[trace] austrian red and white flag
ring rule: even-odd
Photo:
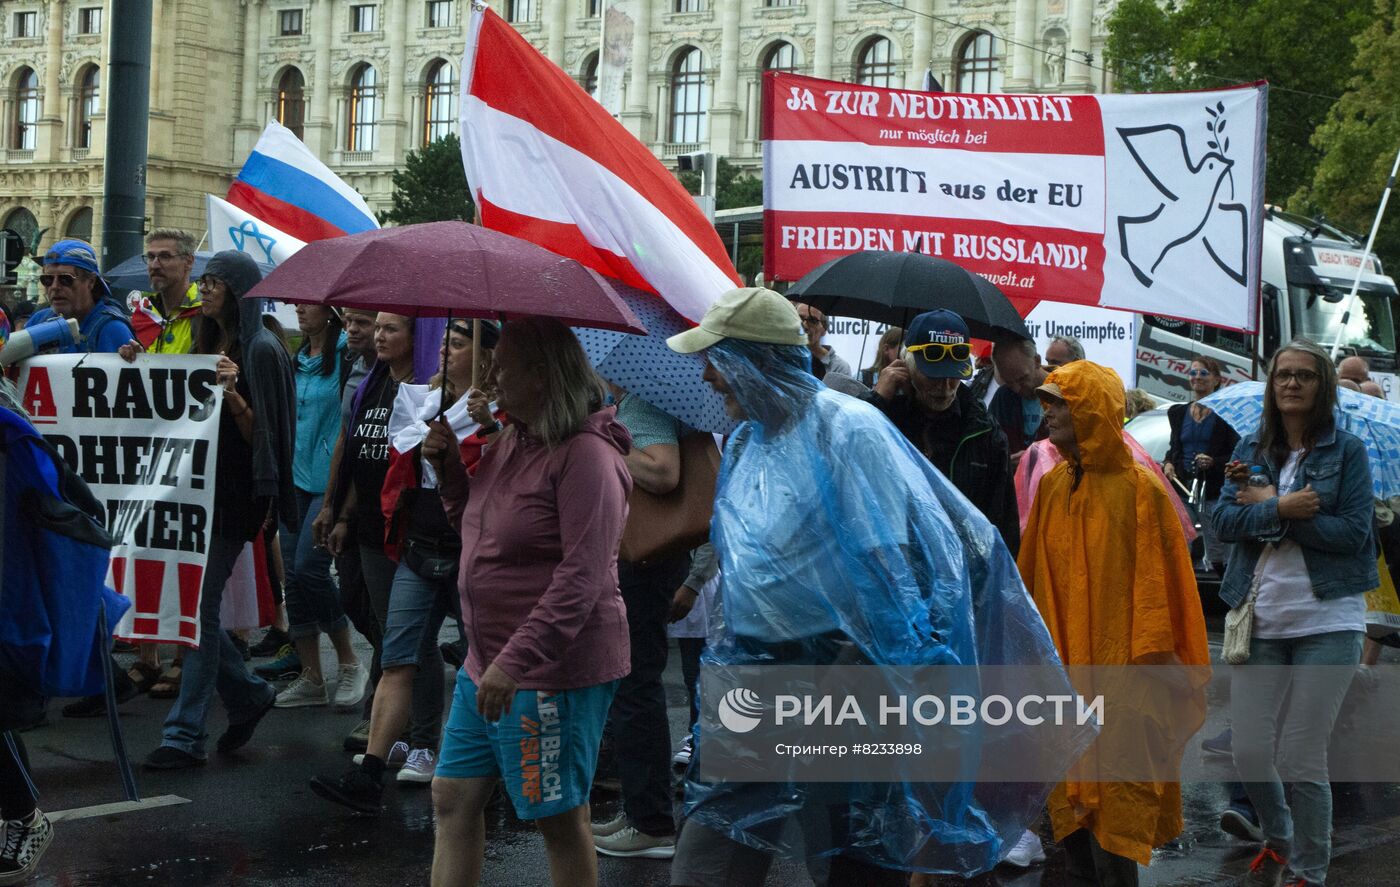
[[[769,71],[764,83],[765,270],[774,279],[795,280],[826,261],[861,250],[917,251],[945,258],[984,276],[1012,298],[1075,303],[1157,314],[1252,331],[1256,326],[1262,223],[1266,89],[1262,84],[1216,91],[1139,95],[1031,95],[935,93],[867,87]]]
[[[465,172],[477,203],[479,224],[534,242],[632,286],[658,294],[681,315],[697,323],[710,303],[740,283],[718,234],[693,199],[656,157],[568,75],[536,50],[506,22],[488,9],[473,9],[462,67],[461,100],[461,143]]]

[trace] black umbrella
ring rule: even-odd
[[[872,251],[855,253],[827,262],[804,276],[787,290],[786,295],[831,315],[863,319],[905,328],[913,317],[928,310],[947,309],[959,314],[967,323],[972,336],[983,339],[1032,338],[1017,309],[994,284],[950,261],[911,252]]]

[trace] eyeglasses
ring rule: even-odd
[[[1302,386],[1318,383],[1321,375],[1315,371],[1303,369],[1305,370],[1284,370],[1274,373],[1273,380],[1279,385],[1289,385],[1295,383]]]
[[[145,263],[150,264],[158,263],[163,264],[168,263],[178,258],[183,258],[185,254],[168,252],[156,253],[148,253],[144,255]]]
[[[1188,376],[1192,378],[1207,377],[1212,375],[1211,371],[1203,369],[1192,369],[1188,371]]]
[[[936,362],[948,359],[955,361],[967,361],[971,355],[971,343],[926,343],[906,347],[907,351],[912,354],[920,355],[929,362]]]
[[[216,285],[220,285],[224,282],[216,277],[206,275],[198,279],[197,284],[198,288],[202,290],[213,290]]]
[[[801,322],[803,326],[819,326],[823,324],[823,321],[819,318],[812,316],[806,316],[801,318]]]
[[[72,287],[75,283],[77,279],[76,275],[66,274],[41,274],[38,279],[42,287],[47,288],[52,287],[56,282],[63,287]]]

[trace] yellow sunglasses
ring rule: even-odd
[[[908,346],[906,350],[910,353],[918,355],[930,362],[936,362],[948,359],[955,361],[965,361],[970,358],[972,349],[971,343],[938,343],[934,342]]]

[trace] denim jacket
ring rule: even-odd
[[[1295,490],[1310,484],[1320,499],[1319,512],[1309,520],[1286,521],[1279,518],[1277,497],[1254,505],[1238,505],[1235,500],[1240,485],[1227,479],[1212,513],[1213,529],[1220,541],[1235,543],[1218,596],[1232,608],[1239,605],[1248,593],[1259,557],[1266,543],[1290,540],[1300,545],[1315,596],[1325,600],[1363,593],[1379,586],[1373,526],[1374,512],[1372,480],[1365,445],[1350,432],[1333,429],[1324,434],[1303,460]],[[1282,468],[1268,453],[1258,453],[1258,433],[1243,438],[1234,450],[1233,459],[1262,466],[1275,488]]]

